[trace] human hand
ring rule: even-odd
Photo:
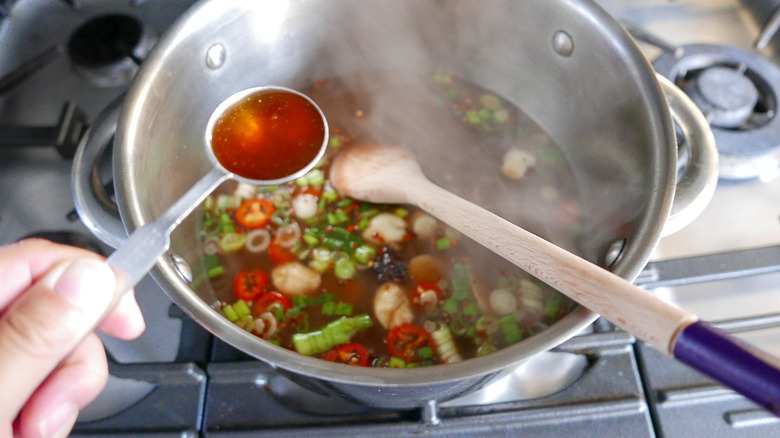
[[[0,437],[64,437],[70,432],[80,410],[92,401],[104,388],[108,375],[108,365],[102,343],[93,329],[112,301],[116,280],[113,272],[98,255],[85,250],[38,239],[32,239],[0,247],[0,395]],[[132,293],[124,295],[116,306],[97,326],[101,331],[121,339],[132,339],[140,335],[145,327],[142,315]]]

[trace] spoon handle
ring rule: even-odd
[[[658,298],[651,293],[600,267],[546,241],[498,216],[455,195],[422,178],[407,194],[409,201],[463,233],[611,322],[661,351],[676,358],[741,393],[775,414],[780,416],[780,361],[750,345],[727,334],[698,319],[696,315]]]
[[[604,269],[581,258],[541,238],[496,215],[437,186],[427,180],[415,186],[413,193],[409,195],[414,197],[413,203],[519,267],[622,328],[667,354],[671,354],[674,340],[682,328],[696,321],[697,317],[689,312],[659,299],[649,292]]]
[[[108,257],[107,262],[117,274],[118,287],[116,294],[121,295],[134,287],[154,265],[159,257],[168,249],[170,242],[170,234],[177,225],[210,193],[221,183],[232,176],[228,173],[215,168],[205,175],[180,198],[156,221],[143,225],[132,233],[125,242]]]

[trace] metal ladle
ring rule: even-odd
[[[213,165],[212,169],[196,183],[155,221],[144,225],[137,229],[108,257],[107,262],[117,274],[117,288],[111,308],[124,293],[128,291],[144,277],[170,245],[170,234],[194,208],[198,205],[217,187],[228,179],[232,179],[257,185],[275,185],[291,181],[303,175],[313,168],[324,154],[328,139],[328,126],[322,110],[308,97],[294,90],[277,86],[260,86],[246,89],[233,94],[220,104],[211,115],[208,122],[204,144],[209,158]],[[212,135],[216,122],[230,109],[248,97],[280,92],[294,94],[307,100],[318,111],[323,127],[323,139],[318,152],[311,161],[293,173],[269,180],[250,179],[230,171],[219,161],[214,152],[212,142]]]

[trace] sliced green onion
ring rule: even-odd
[[[371,327],[372,323],[370,316],[366,314],[362,314],[351,318],[343,316],[337,320],[330,323],[320,330],[311,332],[305,334],[299,333],[293,335],[293,344],[297,352],[306,355],[310,355],[326,351],[338,345],[348,342],[359,329]]]
[[[322,199],[328,202],[336,201],[339,197],[338,193],[334,191],[326,191],[322,193]]]
[[[325,180],[325,176],[323,171],[318,169],[314,169],[307,174],[309,184],[316,187],[324,185]]]
[[[243,234],[231,233],[223,236],[219,244],[221,249],[225,252],[234,252],[238,251],[243,248],[246,242],[246,236]]]
[[[322,314],[325,315],[333,315],[335,311],[336,306],[336,302],[330,301],[325,303],[324,303],[322,307]]]
[[[449,298],[445,300],[442,308],[444,312],[451,314],[457,313],[456,312],[458,308],[458,305],[456,300],[452,298]]]
[[[303,238],[304,242],[310,246],[315,246],[319,244],[320,243],[320,239],[314,235],[310,234],[306,233],[308,234],[303,234],[302,238]]]
[[[403,359],[396,357],[391,357],[389,363],[390,367],[393,368],[404,368],[408,365],[406,363]]]
[[[422,360],[429,359],[433,357],[433,350],[429,347],[425,347],[417,349],[417,357]]]
[[[350,258],[346,257],[341,257],[335,262],[334,267],[334,273],[336,277],[343,280],[347,280],[353,278],[356,272],[356,267]]]
[[[436,240],[436,245],[438,250],[443,250],[448,249],[451,245],[451,243],[450,239],[446,238],[440,238]]]
[[[353,310],[353,305],[349,303],[343,302],[338,302],[335,306],[335,308],[334,313],[338,315],[348,316],[352,314]],[[327,304],[333,303],[331,302],[329,303],[324,303]]]
[[[462,358],[458,352],[450,328],[446,325],[442,325],[440,328],[431,333],[432,338],[436,347],[438,355],[442,362],[446,363],[450,363],[462,361]]]
[[[479,357],[492,353],[498,350],[492,343],[486,342],[481,345],[480,346],[477,351],[476,356]]]
[[[247,315],[251,314],[251,310],[247,304],[244,300],[238,300],[232,305],[235,312],[238,317],[242,318]]]
[[[545,315],[550,318],[554,318],[557,314],[559,310],[562,299],[562,295],[556,293],[551,295],[548,300],[545,306],[544,311]]]
[[[234,309],[231,305],[228,305],[224,307],[223,306],[222,311],[223,315],[230,321],[233,322],[237,321],[239,318]]]
[[[373,247],[366,245],[359,245],[355,250],[353,256],[356,262],[360,264],[365,265],[369,263],[376,255],[376,251]]]
[[[513,314],[502,317],[498,322],[500,327],[508,344],[513,344],[521,340],[523,336],[521,331]]]
[[[225,273],[226,271],[224,267],[222,266],[216,266],[216,267],[209,269],[207,273],[208,278],[212,279],[221,275]]]

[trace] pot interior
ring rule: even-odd
[[[252,86],[271,84],[307,91],[319,81],[341,81],[366,98],[362,104],[374,137],[410,145],[417,152],[424,171],[433,181],[598,264],[607,265],[606,255],[613,242],[626,240],[621,257],[610,269],[631,280],[641,270],[658,238],[673,195],[676,153],[669,111],[650,67],[620,27],[594,4],[584,1],[519,2],[507,0],[471,1],[267,1],[209,0],[194,6],[162,40],[143,67],[127,99],[118,130],[115,151],[116,185],[123,219],[130,230],[156,218],[211,167],[203,148],[206,122],[219,103],[233,93]],[[553,179],[581,198],[587,225],[574,236],[546,226],[547,208],[523,202],[521,183],[501,177],[498,163],[506,150],[459,146],[450,129],[419,109],[416,78],[427,77],[441,71],[498,96],[522,110],[535,127],[527,141],[553,144],[565,164]],[[373,385],[420,385],[493,372],[536,352],[549,349],[585,327],[596,318],[585,309],[576,310],[544,332],[487,357],[445,366],[448,372],[421,369],[401,375],[395,370],[353,370],[301,356],[268,344],[227,323],[212,307],[219,297],[206,283],[193,290],[179,275],[167,257],[159,263],[155,276],[177,304],[213,333],[242,350],[293,371],[339,381]],[[185,258],[197,276],[203,272],[198,210],[173,233],[171,253]],[[322,101],[326,115],[337,112]],[[373,86],[379,77],[385,86]]]

